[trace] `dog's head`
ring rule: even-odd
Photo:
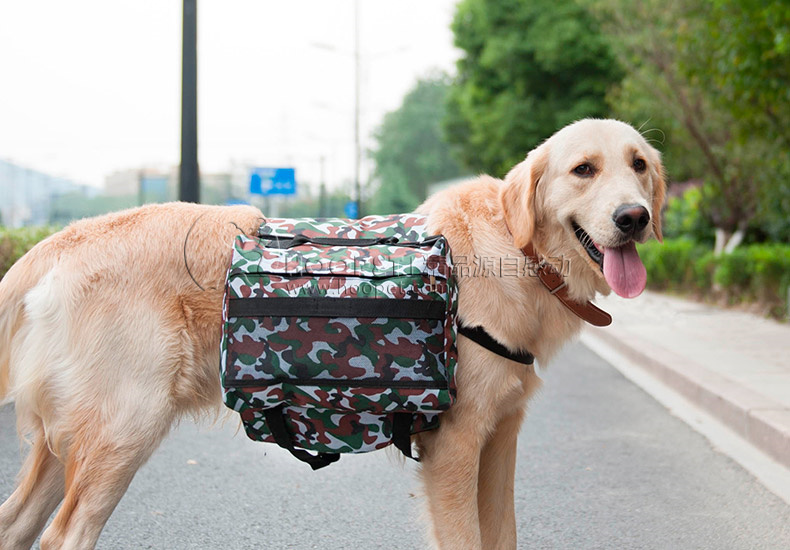
[[[640,294],[646,285],[645,269],[636,251],[635,242],[644,242],[652,235],[661,240],[660,214],[665,194],[665,179],[659,153],[630,125],[614,120],[585,119],[565,127],[534,150],[506,176],[501,198],[505,217],[519,249],[531,241],[539,252],[570,261],[572,273],[585,280],[596,290],[608,293],[609,287],[619,295],[631,298]]]

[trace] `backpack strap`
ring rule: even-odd
[[[273,437],[278,445],[286,449],[296,458],[310,465],[313,470],[317,470],[339,460],[340,455],[336,453],[319,453],[313,455],[303,449],[295,448],[291,437],[286,428],[283,409],[285,405],[281,404],[276,407],[270,408],[263,411],[266,422]]]
[[[505,346],[491,336],[482,326],[470,327],[458,324],[457,332],[490,351],[507,359],[527,365],[532,365],[534,362],[534,357],[529,351],[519,352],[515,352],[511,351]]]
[[[411,442],[411,435],[412,413],[408,412],[397,412],[393,414],[392,425],[392,444],[405,456],[418,462],[420,462],[419,458],[412,455]]]
[[[303,449],[296,448],[286,427],[284,416],[284,404],[263,411],[266,423],[277,444],[286,449],[296,458],[310,465],[313,470],[317,470],[337,461],[341,456],[337,453],[319,453],[313,455]],[[407,457],[416,461],[420,461],[418,457],[413,456],[411,448],[411,437],[412,413],[408,412],[393,413],[392,424],[392,444]]]

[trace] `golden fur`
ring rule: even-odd
[[[223,284],[231,240],[241,231],[253,233],[263,216],[252,207],[215,207],[174,203],[146,207],[77,222],[36,246],[11,269],[0,284],[0,396],[14,399],[20,432],[33,438],[17,489],[0,508],[0,550],[29,548],[58,504],[64,503],[40,540],[42,549],[94,548],[102,528],[136,473],[180,416],[216,411],[221,401],[217,371]],[[569,228],[569,219],[578,219],[600,243],[606,241],[613,209],[624,203],[644,204],[652,214],[654,235],[660,236],[659,213],[665,190],[659,155],[630,126],[614,121],[585,120],[563,129],[535,150],[502,181],[484,176],[431,197],[419,210],[429,215],[432,231],[446,235],[457,258],[524,262],[518,247],[529,242],[566,272],[571,295],[581,301],[609,291],[597,265],[589,259]],[[513,492],[517,437],[527,401],[540,384],[532,369],[496,356],[462,337],[459,341],[458,402],[443,418],[440,429],[416,436],[435,547],[454,550],[511,549],[517,547]],[[582,324],[532,277],[512,276],[503,269],[498,273],[461,276],[459,313],[466,325],[482,324],[496,338],[513,349],[529,349],[543,365]],[[602,169],[593,181],[578,182],[568,173],[584,159],[596,161]],[[628,169],[635,153],[646,158],[649,169],[642,175]],[[198,288],[186,271],[185,257],[191,274],[204,290]]]

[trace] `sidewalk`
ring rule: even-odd
[[[613,348],[673,389],[723,422],[744,438],[790,469],[790,326],[739,312],[721,309],[656,293],[647,292],[632,301],[613,296],[596,301],[598,305],[613,315],[613,325],[605,328],[587,328],[587,335]]]

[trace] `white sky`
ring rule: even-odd
[[[150,165],[177,166],[180,152],[181,0],[0,0],[0,158],[92,185],[102,185],[105,175],[116,170]],[[319,157],[326,156],[326,180],[333,188],[353,174],[353,0],[198,0],[198,116],[201,171],[212,172],[247,163],[264,166],[296,166],[298,180],[319,180]],[[456,0],[360,0],[362,71],[362,135],[368,148],[373,145],[369,137],[385,112],[396,108],[417,79],[436,68],[452,72],[457,55],[449,28]],[[340,53],[314,47],[314,43],[333,45]]]

